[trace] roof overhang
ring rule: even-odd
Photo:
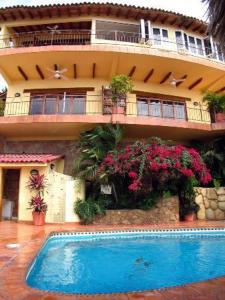
[[[205,33],[207,29],[207,23],[199,19],[170,11],[160,9],[143,7],[133,5],[129,5],[110,3],[96,3],[84,2],[86,3],[66,4],[54,4],[50,5],[28,6],[21,5],[3,8],[0,8],[0,22],[16,22],[19,20],[30,19],[41,20],[46,18],[73,17],[84,15],[111,16],[115,16],[118,18],[124,18],[138,20],[142,18],[154,22],[160,22],[164,24],[174,25],[184,29],[194,30],[194,32]]]

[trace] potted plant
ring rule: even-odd
[[[47,209],[47,205],[44,201],[43,197],[45,185],[45,179],[44,175],[35,174],[30,176],[29,179],[28,183],[28,187],[31,191],[35,191],[37,195],[32,196],[32,197],[29,203],[29,208],[27,209],[32,209],[33,223],[35,225],[39,225],[37,226],[44,225],[45,223],[45,217]]]
[[[183,208],[184,214],[184,221],[186,221],[190,222],[194,220],[195,218],[196,213],[198,212],[199,208],[198,204],[197,204],[193,201],[189,201],[191,202],[187,202],[184,206]]]
[[[47,209],[47,205],[44,201],[44,200],[41,196],[37,194],[38,195],[36,195],[32,197],[30,202],[29,203],[30,207],[29,208],[33,210],[32,212],[33,220],[33,224],[37,226],[41,226],[45,224],[45,217]]]
[[[203,102],[206,102],[209,110],[211,113],[215,122],[224,122],[225,120],[225,95],[219,94],[217,94],[213,92],[206,92],[203,98]]]
[[[113,102],[112,114],[113,113],[120,114],[124,114],[125,109],[126,105],[126,99],[127,93],[131,92],[133,87],[132,81],[131,81],[130,77],[129,77],[125,75],[117,75],[113,77],[111,82],[110,84],[111,98]]]

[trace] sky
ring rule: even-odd
[[[98,2],[102,3],[107,2],[124,4],[156,8],[159,8],[183,14],[205,20],[206,18],[206,9],[205,5],[203,5],[201,0],[187,0],[189,1],[183,0],[99,0],[53,0],[30,0],[32,1],[24,0],[0,0],[0,8],[18,5],[25,5],[30,6],[35,5],[35,6],[39,5],[56,4],[75,3],[90,2]],[[0,91],[5,85],[5,84],[0,74]]]

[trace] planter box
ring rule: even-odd
[[[107,210],[106,215],[98,217],[94,220],[93,224],[116,225],[136,225],[151,224],[164,223],[179,222],[179,202],[177,197],[170,197],[172,198],[160,199],[156,206],[149,210],[132,209],[116,210]]]

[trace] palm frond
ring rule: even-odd
[[[219,44],[222,51],[225,53],[225,36],[224,32],[225,26],[225,0],[201,0],[204,2],[208,5],[208,12],[207,10],[209,21],[209,32]]]

